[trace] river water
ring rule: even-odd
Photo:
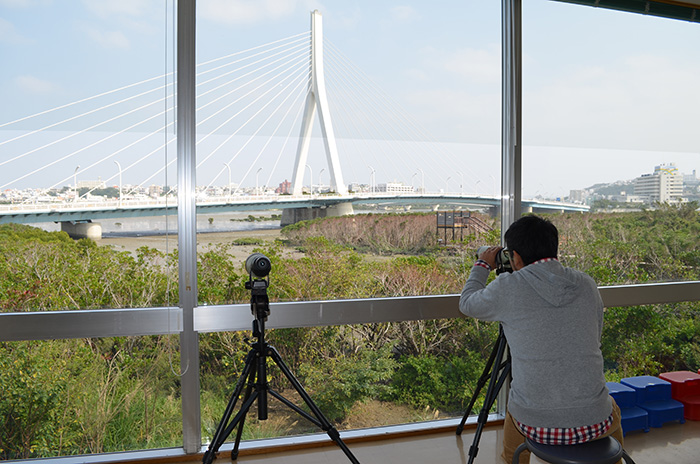
[[[232,232],[239,232],[280,228],[280,220],[271,218],[271,214],[281,215],[281,211],[252,211],[248,212],[234,212],[197,215],[197,233]],[[135,237],[177,234],[177,221],[176,210],[172,215],[166,216],[139,217],[133,218],[102,219],[97,221],[102,227],[102,238],[117,237]],[[48,231],[61,231],[60,223],[48,223],[37,223],[32,225]],[[257,219],[253,221],[247,219],[251,216]]]

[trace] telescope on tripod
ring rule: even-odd
[[[341,449],[353,464],[360,463],[342,440],[338,431],[330,423],[310,397],[282,359],[278,351],[265,341],[265,322],[270,314],[269,301],[267,291],[271,269],[271,261],[262,253],[254,253],[247,258],[245,267],[250,277],[245,286],[251,293],[251,311],[254,318],[252,325],[252,333],[256,340],[250,343],[251,349],[246,358],[245,365],[212,440],[202,459],[203,464],[211,464],[220,448],[228,436],[237,428],[236,438],[231,454],[231,459],[236,461],[246,417],[253,403],[257,401],[258,420],[266,420],[268,416],[268,394],[272,396],[323,430]],[[272,359],[294,388],[311,412],[311,415],[270,387],[267,380],[267,357]],[[231,417],[245,386],[245,391],[240,409],[231,420]]]

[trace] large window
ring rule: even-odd
[[[176,447],[175,453],[198,453],[210,439],[241,371],[252,323],[244,260],[255,251],[271,258],[269,338],[332,422],[342,430],[461,416],[494,339],[495,326],[459,318],[456,295],[469,272],[476,246],[500,242],[499,207],[515,194],[500,172],[513,172],[514,159],[501,166],[501,69],[500,13],[498,3],[423,5],[336,4],[322,11],[325,90],[313,86],[309,5],[242,6],[203,0],[197,3],[197,64],[188,62],[195,38],[188,28],[175,45],[176,9],[181,8],[180,25],[195,17],[191,1],[159,4],[14,2],[0,9],[0,35],[4,64],[0,71],[0,182],[5,210],[46,214],[42,230],[0,225],[0,417],[13,427],[3,427],[3,459]],[[679,171],[688,172],[684,124],[697,125],[696,116],[663,85],[638,81],[652,94],[642,106],[627,93],[628,71],[651,71],[642,51],[676,48],[662,39],[676,33],[692,43],[695,25],[548,3],[529,4],[525,12],[523,199],[535,199],[532,208],[581,206],[577,192],[589,184],[583,168],[600,163],[590,182],[612,182],[630,170],[615,161],[634,158],[641,175],[654,170],[638,164],[641,149],[673,154]],[[551,216],[562,232],[562,262],[592,273],[601,285],[643,282],[697,280],[697,212],[686,204],[616,214],[564,213]],[[648,339],[667,316],[679,320],[662,335],[688,339],[690,348],[655,337],[659,350],[689,364],[697,360],[696,309],[692,304],[648,305],[697,299],[697,282],[601,289],[607,306],[638,305],[629,311],[612,309],[609,350],[636,337]],[[332,210],[342,185],[355,197],[354,215],[280,230],[286,210]],[[316,432],[315,426],[291,426],[293,413],[271,400],[268,423],[249,418],[244,439]],[[626,68],[612,44],[627,21],[637,21],[654,33]],[[589,56],[575,41],[576,28],[594,25],[605,31],[605,52],[570,67],[562,60],[565,54]],[[620,357],[608,356],[610,376],[641,372],[668,362],[631,348]],[[307,157],[296,164],[307,102],[317,105]],[[63,214],[68,232],[90,232],[97,221],[103,226],[101,239],[75,240],[57,232]],[[472,228],[440,228],[439,211],[474,219]],[[297,396],[272,366],[270,384],[293,399]],[[193,85],[174,93],[174,63],[179,62],[182,84],[192,71]],[[671,53],[663,54],[665,68],[695,74]],[[322,138],[323,125],[335,134],[337,164]],[[679,114],[670,126],[650,108],[661,100],[660,112]],[[185,142],[179,160],[175,155],[176,133],[193,137]],[[636,110],[612,119],[610,112],[632,106]],[[174,129],[175,106],[185,115]],[[662,127],[666,135],[658,142],[651,133]],[[399,192],[414,201],[397,203],[395,198]],[[545,37],[562,36],[557,48]],[[116,208],[127,217],[106,217]],[[649,116],[632,123],[639,112]]]

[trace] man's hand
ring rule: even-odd
[[[495,270],[497,266],[496,260],[497,254],[504,248],[499,246],[490,247],[480,254],[478,258],[486,262],[490,266],[492,270]]]

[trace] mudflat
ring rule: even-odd
[[[168,253],[178,248],[178,237],[176,233],[167,235],[134,236],[126,237],[105,237],[95,242],[101,246],[109,246],[118,251],[133,253],[139,248],[144,246]],[[265,229],[223,232],[210,232],[197,234],[197,241],[198,251],[202,252],[219,244],[233,242],[234,240],[248,237],[261,239],[267,242],[271,242],[281,237],[281,229],[275,228],[273,229]],[[234,257],[244,260],[260,245],[236,245],[230,251]]]

